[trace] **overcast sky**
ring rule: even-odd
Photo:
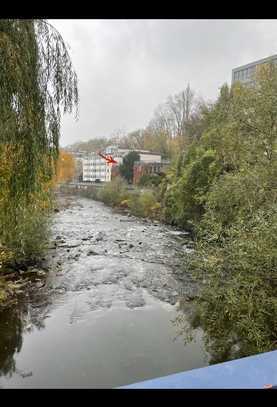
[[[145,127],[151,118],[156,107],[170,95],[182,91],[188,83],[197,94],[207,100],[215,100],[219,88],[224,82],[231,83],[231,68],[277,53],[277,20],[49,20],[61,33],[65,41],[70,47],[70,52],[74,66],[78,76],[80,100],[78,122],[69,116],[64,116],[61,132],[61,146],[98,137],[108,137],[115,131],[122,129],[126,132]]]

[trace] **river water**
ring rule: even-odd
[[[49,388],[74,387],[113,388],[148,379],[208,365],[208,356],[204,349],[201,330],[195,330],[193,343],[185,344],[182,335],[178,335],[176,318],[179,314],[178,305],[181,296],[191,295],[195,289],[188,274],[182,272],[182,280],[179,279],[183,254],[189,251],[186,235],[167,226],[120,214],[98,202],[80,197],[61,196],[59,200],[60,210],[53,218],[51,243],[45,256],[44,265],[37,276],[37,270],[28,270],[29,275],[34,275],[32,287],[16,306],[0,314],[0,387]]]

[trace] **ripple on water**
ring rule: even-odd
[[[8,387],[14,385],[31,385],[35,387],[52,386],[67,386],[112,387],[206,365],[201,339],[192,347],[184,345],[182,339],[175,341],[176,328],[172,322],[176,316],[176,304],[183,286],[189,291],[191,282],[182,272],[183,284],[178,280],[174,271],[182,261],[183,247],[187,240],[167,227],[116,214],[100,203],[78,198],[76,204],[55,214],[52,230],[52,240],[58,244],[49,251],[46,260],[49,271],[45,285],[33,291],[25,303],[13,310],[13,316],[6,315],[0,322],[6,329],[0,335],[9,345],[4,352],[0,348],[0,367],[1,385]],[[18,371],[33,372],[32,376],[21,377],[13,371],[15,364]],[[89,249],[97,254],[88,256]],[[5,363],[5,374],[1,363],[2,359]]]

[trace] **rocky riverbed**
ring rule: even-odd
[[[201,333],[197,340],[196,353],[188,364],[188,355],[183,344],[174,342],[177,330],[172,329],[172,324],[180,298],[192,298],[197,291],[188,272],[183,271],[183,255],[192,250],[189,235],[161,224],[117,213],[103,204],[88,199],[65,195],[58,198],[58,207],[53,220],[50,244],[40,268],[29,268],[27,275],[34,275],[32,287],[11,314],[7,312],[0,315],[0,332],[7,350],[0,350],[0,385],[2,380],[4,386],[28,385],[71,385],[114,386],[153,376],[205,365],[203,350],[199,351]],[[116,364],[113,347],[129,346],[133,346]],[[60,358],[63,366],[72,363],[75,373],[59,373],[60,365],[55,368],[56,359]],[[68,345],[73,338],[78,349],[85,353],[72,358]],[[83,379],[81,374],[86,353],[90,363]],[[44,348],[47,361],[40,360],[42,353],[36,354],[36,346]],[[100,371],[104,359],[109,361],[109,373]],[[137,351],[141,357],[148,356],[144,363],[138,361]],[[91,366],[101,356],[98,368]],[[120,325],[125,334],[117,334]],[[107,340],[105,352],[100,348]],[[2,370],[8,359],[10,366]],[[165,345],[154,345],[165,340]],[[28,353],[29,345],[32,350],[31,357]],[[171,352],[171,358],[165,355],[167,351]],[[50,347],[53,340],[57,347]],[[129,367],[120,367],[123,362]],[[61,356],[66,348],[68,352]],[[11,331],[7,332],[7,324]],[[161,352],[165,361],[161,360]],[[134,367],[141,363],[140,368]]]
[[[101,203],[84,199],[77,199],[63,196],[60,200],[61,211],[55,217],[52,239],[46,265],[53,272],[47,283],[48,289],[60,294],[71,292],[87,291],[86,300],[88,307],[93,309],[111,307],[114,303],[122,302],[129,308],[140,307],[144,306],[150,296],[174,305],[178,300],[180,295],[190,297],[194,295],[196,288],[193,284],[189,274],[183,272],[182,261],[182,254],[189,250],[188,234],[174,230],[160,224],[119,214],[106,207]]]

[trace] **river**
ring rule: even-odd
[[[0,313],[0,388],[62,388],[66,387],[113,388],[148,379],[208,365],[210,359],[204,349],[201,330],[195,330],[193,343],[185,344],[182,335],[178,335],[176,320],[180,296],[192,295],[194,288],[188,273],[181,273],[183,252],[190,251],[186,234],[164,225],[117,213],[100,202],[74,196],[59,196],[60,211],[54,215],[51,231],[51,243],[45,255],[44,266],[37,277],[37,270],[28,270],[29,275],[36,271],[32,287],[13,308]]]

